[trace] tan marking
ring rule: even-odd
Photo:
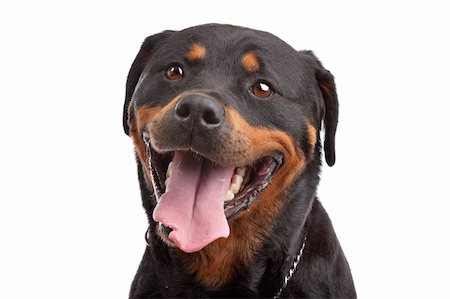
[[[144,167],[144,173],[146,174],[146,178],[147,182],[151,182],[150,178],[152,177],[150,169],[147,166],[147,162],[148,160],[146,147],[143,141],[142,136],[142,130],[150,124],[156,121],[165,113],[170,109],[175,106],[176,102],[178,101],[179,97],[177,97],[164,107],[148,107],[146,106],[138,108],[136,111],[132,112],[130,110],[134,108],[132,102],[130,104],[129,109],[129,115],[135,115],[131,121],[130,126],[130,136],[131,136],[135,146],[135,150],[141,163]],[[149,187],[152,188],[151,184]]]
[[[244,69],[248,72],[252,73],[253,72],[257,72],[260,68],[260,63],[259,58],[255,53],[251,52],[247,53],[242,57],[242,58],[241,62],[244,67]]]
[[[150,178],[152,177],[150,169],[147,167],[147,163],[148,159],[146,147],[143,141],[142,136],[142,128],[143,123],[150,120],[157,114],[161,111],[160,107],[145,107],[137,109],[135,120],[130,126],[130,135],[132,139],[135,146],[135,150],[140,161],[143,166],[146,177],[146,182],[151,182]],[[151,184],[149,187],[152,188]]]
[[[198,43],[193,43],[190,47],[187,54],[184,56],[189,60],[187,61],[192,62],[204,59],[204,58],[206,55],[206,48],[202,45]]]
[[[314,154],[314,151],[317,140],[317,132],[313,125],[309,122],[307,124],[307,138],[309,146],[310,158],[312,158]]]

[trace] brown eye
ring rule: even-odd
[[[265,98],[271,96],[274,92],[271,86],[267,83],[261,81],[257,81],[251,88],[251,90],[254,95],[260,98]]]
[[[182,68],[179,66],[173,65],[175,66],[170,66],[166,71],[166,77],[170,80],[178,80],[183,78],[184,77],[184,73]]]

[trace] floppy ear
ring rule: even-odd
[[[339,106],[334,78],[330,72],[324,68],[322,64],[314,54],[312,51],[303,51],[301,52],[313,58],[314,58],[316,66],[315,72],[315,76],[324,101],[325,111],[322,112],[325,129],[325,138],[324,142],[325,158],[328,165],[333,166],[335,162],[335,137],[338,121]]]
[[[126,134],[129,135],[129,116],[128,111],[131,99],[142,72],[150,58],[155,49],[160,42],[166,39],[173,31],[166,31],[147,37],[144,41],[139,51],[132,64],[128,74],[126,85],[126,89],[125,100],[123,110],[123,127]]]

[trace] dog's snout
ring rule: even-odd
[[[177,121],[182,123],[190,129],[191,129],[193,125],[205,128],[210,129],[220,126],[223,122],[225,113],[222,105],[216,100],[210,97],[204,96],[205,95],[191,94],[193,95],[188,95],[179,100],[174,109],[175,117]]]

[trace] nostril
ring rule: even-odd
[[[202,127],[204,129],[211,129],[220,126],[224,120],[225,112],[223,107],[217,100],[201,95],[194,94],[190,95],[187,95],[177,102],[174,108],[174,116],[176,121],[186,128],[190,129],[194,126]]]
[[[190,114],[190,110],[189,105],[182,101],[181,101],[179,102],[178,102],[175,108],[175,112],[176,116],[177,116],[184,119],[184,118],[188,118]]]
[[[203,115],[203,119],[207,125],[216,125],[220,123],[221,121],[221,117],[213,110],[206,110]]]

